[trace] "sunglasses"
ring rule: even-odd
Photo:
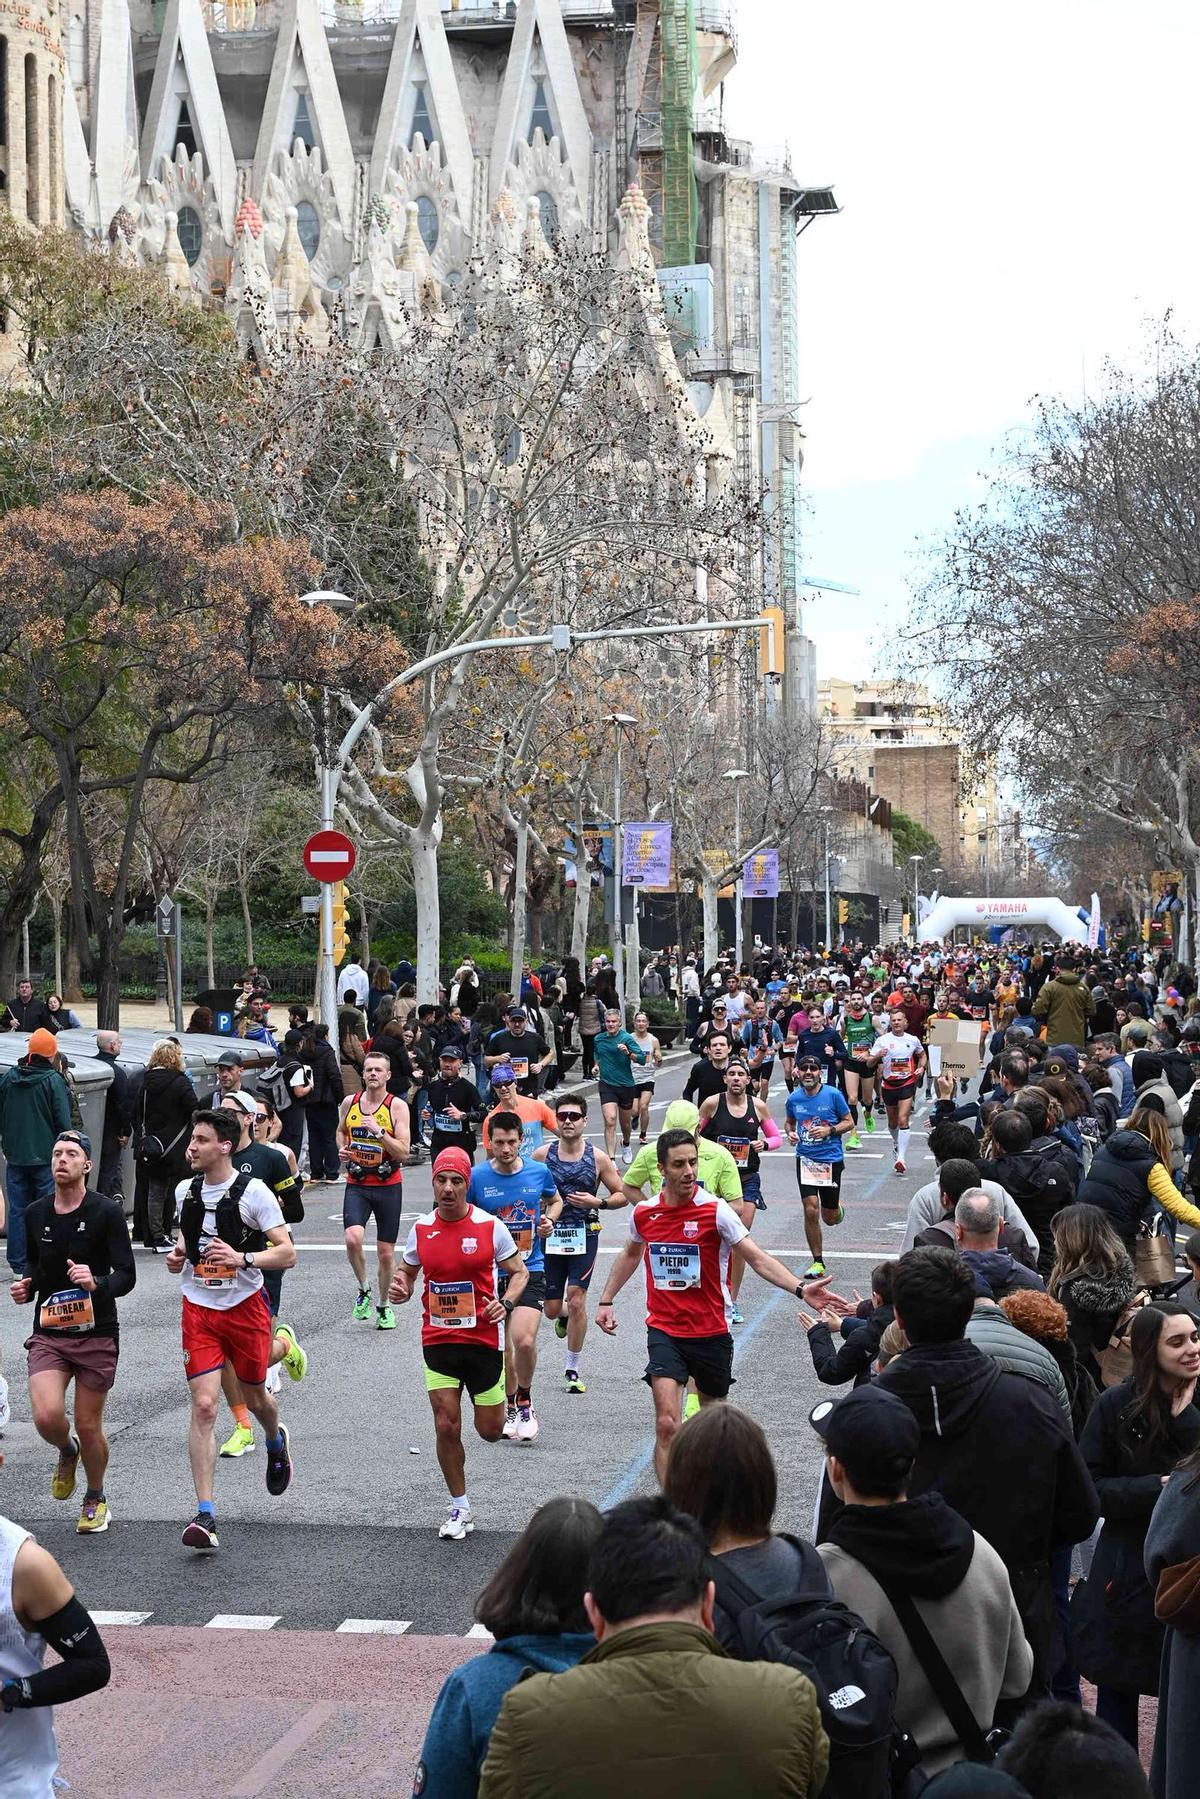
[[[585,1115],[579,1111],[575,1111],[559,1110],[556,1115],[559,1123],[581,1122]]]

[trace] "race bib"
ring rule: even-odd
[[[85,1332],[94,1329],[95,1323],[92,1295],[79,1287],[71,1287],[52,1294],[42,1301],[39,1317],[42,1330],[70,1334]]]
[[[888,1078],[890,1083],[901,1084],[909,1082],[912,1078],[914,1065],[912,1057],[896,1058],[891,1059]]]
[[[513,1056],[510,1060],[517,1082],[526,1079],[529,1074],[530,1063],[528,1057]]]
[[[666,1291],[677,1291],[700,1287],[701,1281],[700,1248],[698,1244],[651,1243],[648,1247],[651,1276],[655,1288]]]
[[[194,1269],[195,1278],[204,1287],[208,1289],[231,1288],[234,1284],[237,1271],[218,1261],[209,1259],[206,1253],[202,1252],[200,1259]]]
[[[834,1182],[833,1165],[801,1156],[800,1161],[802,1185],[821,1187],[832,1186]]]
[[[383,1146],[378,1137],[372,1136],[366,1128],[361,1126],[352,1126],[350,1134],[354,1162],[362,1169],[379,1167],[383,1159]]]
[[[726,1148],[734,1160],[740,1167],[748,1164],[750,1145],[748,1139],[737,1137],[720,1136],[717,1141]]]
[[[434,1113],[433,1124],[435,1130],[443,1134],[453,1134],[462,1133],[464,1120],[452,1118],[447,1113]]]
[[[512,1236],[517,1251],[524,1255],[529,1253],[533,1246],[535,1229],[534,1214],[529,1211],[514,1211],[502,1216]]]
[[[430,1280],[428,1284],[428,1309],[430,1326],[452,1330],[469,1330],[476,1327],[475,1294],[473,1283],[469,1281],[453,1282],[437,1282]]]
[[[562,1226],[561,1223],[556,1225],[545,1244],[545,1252],[549,1254],[570,1256],[575,1255],[583,1255],[586,1251],[587,1226],[583,1224]]]

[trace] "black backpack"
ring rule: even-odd
[[[801,1557],[803,1566],[794,1590],[761,1598],[727,1566],[727,1557],[709,1557],[709,1573],[715,1585],[717,1603],[735,1624],[737,1660],[779,1663],[794,1668],[812,1680],[830,1747],[830,1772],[822,1799],[891,1799],[894,1778],[917,1758],[894,1722],[899,1675],[891,1653],[860,1617],[834,1598],[823,1564],[813,1547],[790,1535],[780,1533]]]

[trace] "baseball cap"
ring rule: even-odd
[[[57,1053],[57,1041],[54,1033],[44,1027],[35,1030],[28,1038],[27,1053],[47,1059],[52,1059]]]
[[[515,1069],[509,1064],[498,1064],[491,1072],[491,1085],[496,1086],[516,1081]]]
[[[461,1061],[462,1057],[462,1050],[460,1046],[452,1041],[448,1041],[441,1046],[438,1053],[440,1059],[451,1058]]]
[[[470,1182],[472,1167],[471,1159],[461,1147],[449,1146],[440,1151],[433,1163],[431,1172],[434,1176],[439,1173],[457,1173]]]
[[[221,1068],[236,1067],[241,1068],[243,1064],[241,1055],[233,1050],[227,1050],[218,1057],[216,1067]]]
[[[526,1010],[521,1004],[513,1004],[506,1008],[505,1016],[511,1019],[526,1019],[527,1015]]]
[[[795,1066],[799,1069],[805,1067],[820,1069],[822,1065],[820,1059],[814,1055],[810,1054],[806,1054],[797,1058]]]
[[[54,1142],[67,1141],[79,1145],[89,1159],[92,1155],[92,1146],[90,1137],[84,1132],[71,1128],[59,1132]]]
[[[257,1103],[254,1097],[244,1090],[237,1090],[229,1094],[222,1096],[219,1109],[224,1110],[240,1110],[253,1120],[257,1117]]]
[[[810,1424],[823,1440],[829,1453],[845,1464],[852,1480],[855,1475],[891,1478],[903,1475],[915,1460],[920,1446],[920,1426],[907,1403],[876,1385],[869,1384],[855,1390],[839,1401],[823,1400],[810,1412]]]

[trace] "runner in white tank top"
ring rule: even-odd
[[[55,1792],[54,1778],[58,1769],[58,1750],[54,1732],[52,1707],[15,1710],[0,1718],[0,1792],[8,1799],[50,1799]],[[41,1670],[46,1648],[44,1639],[35,1631],[25,1631],[13,1608],[13,1571],[18,1552],[31,1534],[6,1518],[0,1517],[0,1682],[25,1679]]]

